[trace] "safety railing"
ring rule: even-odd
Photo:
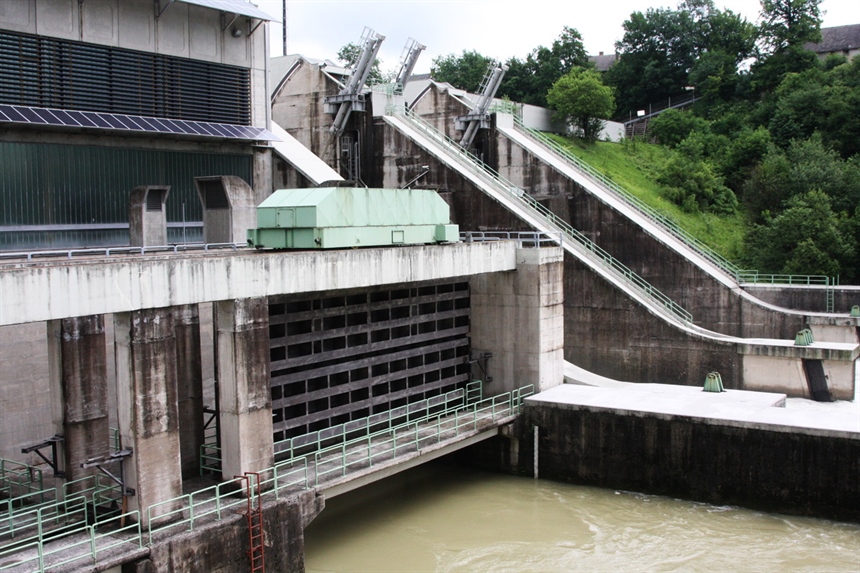
[[[110,447],[112,452],[117,452],[122,449],[120,432],[118,428],[109,428],[110,434]]]
[[[122,246],[99,248],[90,248],[63,250],[44,250],[28,252],[0,252],[0,263],[7,262],[18,262],[22,261],[31,262],[42,258],[51,259],[61,258],[71,260],[78,257],[104,257],[155,254],[161,253],[176,254],[191,251],[238,250],[248,248],[247,243],[212,243],[186,244],[179,244],[156,246],[146,246],[134,247]]]
[[[459,233],[461,242],[489,242],[503,240],[517,241],[519,248],[538,248],[544,246],[557,246],[561,240],[559,237],[553,238],[547,234],[542,232],[495,231],[467,231]]]
[[[439,443],[446,437],[456,437],[469,430],[476,431],[482,427],[482,422],[492,423],[499,419],[517,414],[524,398],[534,393],[534,386],[528,386],[514,391],[482,400],[456,409],[452,412],[419,422],[410,422],[331,446],[313,453],[314,467],[314,485],[318,486],[326,480],[344,476],[352,469],[361,469],[371,467],[376,463],[394,458],[400,453],[415,451],[434,443]]]
[[[10,498],[20,495],[38,492],[44,488],[42,470],[37,467],[13,460],[0,458],[0,495]]]
[[[208,472],[217,473],[221,471],[221,448],[215,443],[205,443],[200,446],[199,462],[200,464],[200,474],[201,476]]]
[[[368,434],[373,430],[389,429],[405,421],[406,423],[423,421],[443,411],[452,410],[452,405],[461,406],[480,398],[482,391],[482,380],[469,382],[464,389],[457,389],[438,396],[428,398],[383,412],[306,434],[289,438],[275,442],[274,447],[275,455],[288,459],[296,457],[299,452],[313,451],[337,441],[343,441],[358,432]]]
[[[738,283],[759,284],[800,285],[813,286],[811,285],[828,286],[836,286],[836,280],[823,275],[801,275],[771,274],[759,273],[756,271],[743,271],[737,277]]]
[[[40,572],[85,559],[97,560],[99,554],[122,545],[142,545],[145,531],[149,545],[159,534],[178,529],[192,530],[207,522],[217,521],[236,512],[231,509],[246,505],[245,476],[241,477],[152,505],[146,511],[146,527],[141,526],[140,514],[136,511],[105,517],[89,513],[93,499],[97,497],[95,484],[91,489],[93,497],[89,499],[82,495],[17,514],[17,518],[27,518],[29,527],[36,527],[36,532],[25,537],[16,538],[14,547],[7,546],[0,550],[0,571],[31,564]],[[377,446],[382,440],[382,453],[371,453],[371,463],[383,456],[391,457],[402,452],[453,437],[469,430],[474,431],[519,412],[524,398],[534,393],[534,385],[529,385],[495,397],[480,400],[481,382],[475,381],[459,392],[458,404],[427,404],[432,413],[371,434],[369,439]],[[334,463],[341,467],[353,467],[353,445],[366,443],[367,437],[350,439],[352,432],[342,432],[343,445],[328,446],[328,450],[345,452],[341,462],[312,453],[285,460],[259,473],[265,478],[251,488],[251,493],[260,494],[262,499],[274,499],[310,487],[320,481],[318,469],[313,467],[314,478],[310,479],[310,462],[319,459],[325,475],[332,473],[325,465]],[[50,545],[46,544],[61,537],[63,541]],[[365,421],[363,427],[376,427]],[[13,561],[4,559],[14,555]],[[77,484],[87,485],[82,479]]]
[[[16,547],[22,543],[41,540],[50,533],[51,537],[75,528],[77,524],[86,524],[87,516],[87,499],[81,496],[77,496],[72,498],[60,501],[53,501],[32,506],[15,507],[10,503],[10,511],[4,515],[0,524],[0,541],[7,547],[12,541]]]
[[[422,132],[438,144],[440,148],[463,167],[469,167],[472,173],[496,192],[502,194],[520,203],[540,219],[550,230],[543,230],[553,237],[558,233],[563,247],[574,248],[563,240],[567,239],[578,245],[582,253],[601,265],[622,281],[685,323],[692,324],[693,320],[691,314],[641,277],[594,243],[584,235],[524,191],[488,167],[477,158],[411,111],[399,112],[396,117],[405,118],[412,127]]]
[[[240,476],[208,488],[152,505],[147,510],[150,544],[155,533],[182,526],[187,530],[193,530],[195,526],[208,520],[220,520],[224,517],[226,510],[246,503],[243,490],[244,478]],[[263,489],[263,497],[279,498],[284,492],[307,487],[307,460],[299,459],[280,463],[260,473],[271,476],[259,482],[259,487]]]
[[[65,499],[77,496],[83,497],[97,506],[107,505],[122,498],[122,487],[108,476],[103,474],[95,474],[64,483],[62,487],[63,497]]]
[[[607,176],[579,158],[549,136],[528,126],[519,118],[514,115],[514,124],[516,129],[540,143],[557,157],[576,169],[583,175],[635,209],[644,217],[659,226],[726,273],[734,278],[736,282],[783,284],[829,284],[831,280],[827,276],[809,275],[790,275],[766,274],[753,270],[742,269],[682,228],[673,220],[645,202]]]
[[[148,541],[151,545],[156,534],[177,528],[190,531],[200,524],[223,519],[229,509],[247,504],[244,494],[244,477],[238,477],[207,488],[151,505],[147,509]],[[307,460],[303,458],[296,460],[287,460],[259,473],[270,477],[260,482],[259,487],[263,490],[262,497],[278,499],[285,492],[308,488],[308,479]]]
[[[23,566],[31,566],[30,571],[46,571],[59,568],[72,563],[84,561],[94,564],[98,561],[99,555],[122,546],[124,553],[128,545],[136,545],[138,549],[143,548],[139,512],[136,511],[102,520],[90,526],[85,521],[75,526],[71,526],[59,532],[55,531],[36,540],[0,550],[0,572],[13,569],[20,571]],[[57,544],[48,544],[62,534],[65,543]],[[7,561],[13,555],[14,559]]]

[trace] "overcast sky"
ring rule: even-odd
[[[679,1],[639,0],[393,0],[287,0],[287,53],[298,53],[308,57],[334,60],[338,49],[349,42],[358,43],[365,25],[386,37],[380,52],[383,71],[397,68],[405,44],[410,37],[427,46],[416,67],[415,73],[428,72],[434,57],[470,50],[504,61],[512,56],[523,58],[538,45],[550,46],[565,25],[579,30],[589,54],[610,53],[623,34],[623,23],[633,11],[645,11],[649,7],[675,8]],[[860,23],[860,0],[824,0],[821,4],[824,27]],[[715,0],[716,7],[734,11],[752,22],[756,21],[760,7],[759,0]],[[280,20],[283,0],[252,0],[261,8]],[[280,24],[271,23],[272,56],[282,55],[282,34]]]

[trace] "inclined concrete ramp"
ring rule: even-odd
[[[271,125],[271,131],[282,141],[273,141],[272,144],[275,151],[278,155],[288,162],[305,177],[317,186],[327,181],[340,181],[344,180],[338,173],[280,126],[273,121]]]
[[[694,324],[669,308],[662,302],[615,269],[606,264],[604,257],[585,244],[574,239],[553,219],[542,214],[521,198],[525,192],[504,182],[475,162],[460,148],[446,139],[433,128],[414,119],[399,114],[383,116],[384,121],[535,229],[557,240],[562,248],[587,266],[596,274],[661,320],[693,337],[705,340],[714,345],[733,345],[742,356],[745,383],[762,390],[771,390],[771,379],[791,379],[789,387],[801,394],[807,383],[801,365],[804,359],[823,360],[829,377],[829,384],[836,397],[849,393],[853,395],[855,362],[860,354],[860,346],[854,343],[816,342],[808,346],[796,346],[793,340],[739,338],[708,330]]]
[[[635,223],[659,241],[700,268],[738,296],[756,305],[774,312],[806,317],[832,317],[834,314],[799,311],[785,308],[764,301],[744,290],[732,275],[653,221],[623,199],[586,175],[535,140],[517,129],[514,124],[513,116],[506,114],[497,114],[497,128],[500,133],[561,174],[573,181],[603,202]]]

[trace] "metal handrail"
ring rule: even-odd
[[[396,456],[398,449],[412,451],[420,449],[422,442],[431,444],[434,437],[438,444],[446,432],[452,432],[458,437],[462,429],[470,428],[476,432],[480,420],[495,421],[499,416],[504,417],[518,413],[523,399],[534,393],[534,386],[530,385],[510,392],[481,400],[422,422],[415,421],[346,441],[338,445],[332,445],[313,453],[315,465],[314,478],[314,486],[320,485],[321,478],[339,473],[344,477],[350,466],[372,467],[377,458],[389,459]],[[432,423],[428,427],[423,425],[435,418],[435,432]],[[421,434],[421,429],[431,429],[430,433],[426,435]],[[407,436],[398,442],[398,432]],[[321,470],[327,464],[332,465],[329,469]],[[445,427],[452,424],[451,428]]]
[[[665,309],[683,322],[689,324],[693,323],[692,315],[682,307],[615,258],[527,193],[488,167],[478,159],[410,110],[396,112],[396,116],[404,118],[413,126],[433,138],[441,147],[463,166],[471,167],[474,174],[491,187],[495,192],[502,193],[517,201],[541,218],[546,225],[554,231],[548,235],[554,237],[558,232],[561,246],[567,246],[564,237],[579,245],[592,260],[600,264],[624,282]]]
[[[764,282],[776,284],[776,279],[787,279],[789,284],[829,284],[829,278],[821,275],[785,275],[760,273],[755,270],[742,269],[712,249],[706,244],[682,228],[673,220],[649,205],[607,176],[597,170],[569,151],[544,133],[529,127],[518,117],[514,115],[514,125],[521,132],[543,145],[557,157],[576,169],[583,175],[635,209],[642,215],[658,225],[729,275],[737,282]]]
[[[482,381],[478,380],[467,384],[465,389],[453,390],[442,395],[425,399],[380,413],[313,432],[275,442],[274,447],[275,455],[288,452],[287,459],[293,458],[297,449],[301,448],[318,449],[324,442],[328,443],[338,439],[344,439],[351,433],[359,431],[369,432],[371,428],[384,424],[389,428],[393,427],[395,421],[406,416],[407,422],[417,421],[415,417],[410,419],[411,414],[431,409],[444,404],[443,410],[448,410],[449,401],[463,399],[468,405],[475,395],[480,396],[482,392]],[[429,413],[417,418],[421,420],[437,414]]]
[[[117,256],[140,255],[162,253],[177,254],[181,252],[191,251],[232,250],[244,250],[249,249],[247,243],[184,243],[168,245],[130,247],[126,246],[120,246],[97,248],[86,248],[62,250],[43,250],[28,252],[0,252],[0,263],[4,263],[8,260],[13,263],[22,261],[31,262],[35,259],[48,258],[63,258],[69,260],[83,256],[101,256],[106,257]]]
[[[93,563],[97,562],[99,553],[124,545],[137,543],[138,549],[142,548],[142,535],[139,512],[134,511],[102,520],[97,525],[81,525],[76,528],[64,530],[63,535],[68,536],[83,533],[82,538],[71,543],[67,543],[48,549],[46,544],[54,538],[44,538],[7,550],[0,551],[0,561],[5,556],[31,550],[35,551],[35,555],[0,565],[0,571],[16,568],[29,564],[37,566],[40,572],[55,568],[85,559],[89,560]],[[97,533],[97,528],[110,524],[112,522],[119,522],[120,527],[109,532]],[[46,563],[47,559],[54,554],[62,554],[62,559],[56,562]],[[100,540],[111,540],[106,544],[100,543]],[[87,548],[79,553],[76,548]]]
[[[44,486],[42,469],[32,465],[4,458],[0,458],[0,493],[5,493],[7,498],[13,497],[16,492],[12,490],[17,488],[19,495],[22,490],[28,494],[42,491]]]

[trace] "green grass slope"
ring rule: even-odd
[[[625,140],[621,143],[599,142],[587,144],[578,139],[547,134],[573,154],[638,198],[673,221],[682,229],[730,261],[737,262],[740,258],[744,233],[744,221],[741,212],[731,216],[719,216],[709,213],[688,213],[662,196],[663,187],[655,182],[658,168],[668,160],[669,152],[663,147],[638,141]]]

